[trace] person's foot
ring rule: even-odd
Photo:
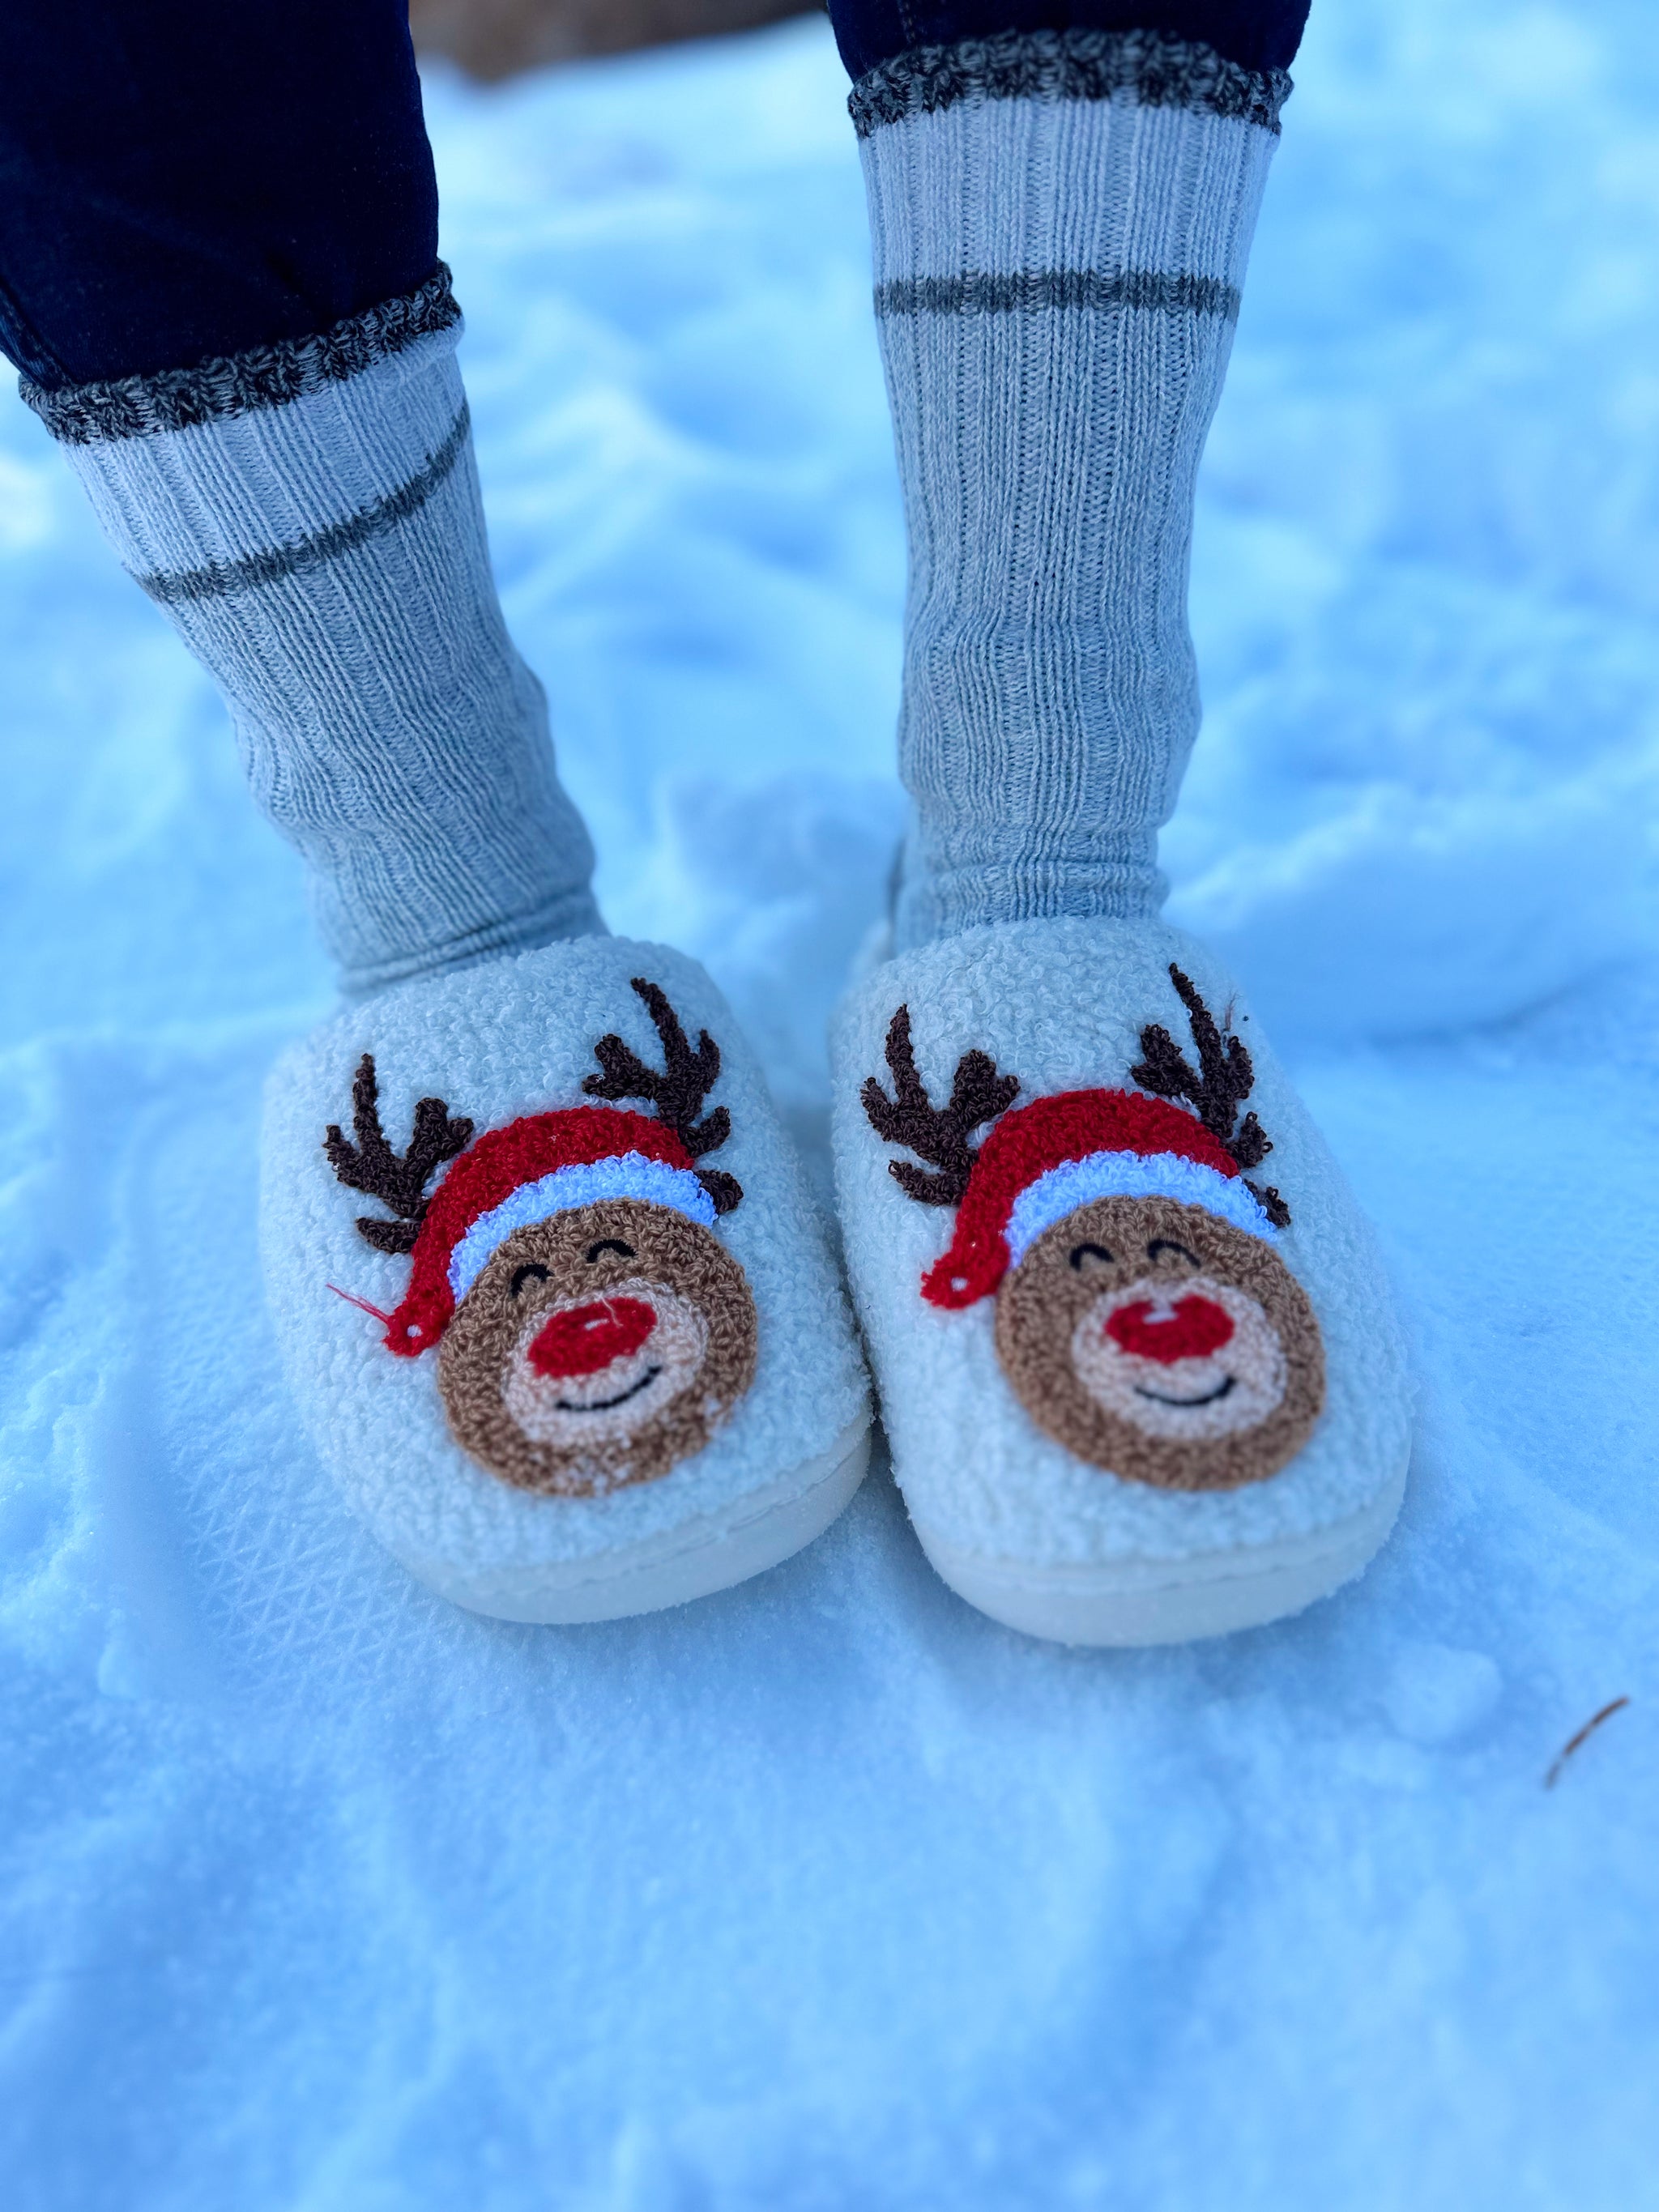
[[[1050,920],[975,929],[899,955],[858,983],[838,1012],[834,1039],[836,1166],[849,1273],[873,1364],[896,1474],[924,1549],[951,1587],[996,1620],[1035,1634],[1079,1644],[1152,1644],[1221,1632],[1292,1613],[1358,1573],[1388,1534],[1402,1495],[1410,1439],[1410,1391],[1377,1252],[1330,1154],[1224,975],[1200,946],[1159,922]]]
[[[405,985],[337,1014],[284,1057],[270,1080],[264,1136],[262,1234],[270,1296],[290,1379],[317,1449],[380,1540],[423,1583],[470,1609],[519,1620],[574,1623],[648,1611],[726,1587],[783,1559],[826,1528],[856,1489],[867,1458],[868,1389],[836,1269],[797,1162],[730,1012],[698,966],[664,948],[594,936]]]

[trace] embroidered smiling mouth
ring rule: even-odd
[[[555,1401],[556,1408],[562,1412],[575,1413],[595,1413],[611,1410],[626,1403],[648,1388],[663,1372],[662,1366],[651,1367],[635,1384],[614,1397],[601,1401],[580,1403],[560,1400]]]
[[[1226,1397],[1234,1389],[1237,1378],[1230,1375],[1212,1391],[1199,1397],[1188,1398],[1172,1397],[1136,1386],[1135,1395],[1155,1403],[1179,1410],[1193,1410],[1217,1403]]]

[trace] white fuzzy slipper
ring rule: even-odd
[[[854,1492],[867,1460],[868,1387],[824,1231],[759,1073],[723,1000],[698,966],[660,946],[594,937],[398,988],[337,1015],[284,1057],[270,1079],[264,1134],[262,1234],[267,1281],[289,1376],[319,1451],[375,1534],[420,1580],[464,1607],[515,1620],[574,1623],[646,1612],[729,1586],[787,1557],[824,1528]]]
[[[1030,1633],[1077,1644],[1155,1644],[1222,1632],[1292,1613],[1356,1574],[1387,1536],[1402,1495],[1410,1439],[1410,1395],[1401,1344],[1373,1239],[1323,1142],[1224,974],[1198,944],[1158,922],[1046,921],[975,930],[893,958],[863,978],[838,1011],[834,1036],[836,1168],[849,1273],[873,1364],[896,1474],[923,1547],[947,1583],[990,1616]]]

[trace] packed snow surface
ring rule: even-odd
[[[1117,2212],[1623,2212],[1653,2203],[1659,2150],[1659,41],[1650,0],[1322,0],[1291,106],[1203,489],[1194,593],[1209,721],[1166,852],[1176,919],[1211,933],[1250,982],[1383,1231],[1416,1345],[1421,1442],[1399,1534],[1363,1582],[1293,1623],[1200,1647],[1120,1656],[1042,1648],[969,1613],[930,1575],[884,1477],[804,1557],[737,1592],[668,1615],[578,1632],[522,1631],[461,1616],[410,1584],[340,1510],[295,1427],[263,1314],[253,1239],[258,1093],[270,1058],[329,1002],[294,862],[253,817],[213,691],[101,547],[71,478],[21,404],[0,402],[0,2194],[16,2212],[927,2212],[1060,2207]],[[828,33],[810,20],[750,40],[584,68],[485,93],[441,75],[428,90],[495,554],[512,624],[550,690],[566,774],[595,827],[611,921],[700,952],[734,999],[821,1163],[825,1012],[880,899],[899,811],[890,769],[902,555],[854,148]],[[1566,1740],[1616,1698],[1620,1708],[1544,1784]]]

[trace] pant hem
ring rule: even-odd
[[[59,442],[76,446],[163,434],[279,406],[353,375],[435,333],[450,329],[461,319],[447,265],[440,262],[424,283],[317,334],[146,376],[48,390],[25,375],[20,378],[20,394]]]

